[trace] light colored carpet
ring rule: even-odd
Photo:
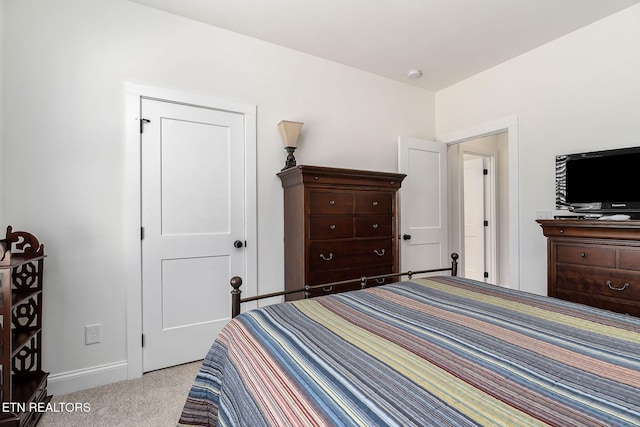
[[[201,364],[200,361],[147,373],[135,380],[124,381],[59,396],[54,396],[51,402],[59,405],[63,403],[75,403],[89,404],[90,412],[75,411],[68,413],[64,411],[55,413],[49,412],[43,414],[37,427],[148,427],[175,426],[178,420],[191,385]]]

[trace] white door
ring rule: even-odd
[[[245,263],[243,248],[234,248],[234,241],[244,242],[244,128],[242,115],[213,109],[142,98],[141,113],[144,123],[141,137],[142,209],[143,238],[142,242],[143,372],[204,358],[214,338],[230,317],[230,297],[229,278],[235,275],[243,276]]]
[[[400,261],[402,271],[436,268],[444,268],[450,266],[450,255],[448,251],[447,145],[443,143],[404,137],[399,137],[399,171],[407,175],[400,190],[400,234],[401,238]]]
[[[485,202],[484,179],[484,158],[479,156],[466,154],[464,156],[464,184],[463,188],[464,196],[464,254],[465,265],[464,277],[474,279],[480,281],[485,281],[484,274],[486,270],[485,261]]]

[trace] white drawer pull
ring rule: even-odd
[[[334,200],[330,200],[329,203],[331,205],[335,205],[335,201]]]
[[[330,229],[333,230],[337,229],[336,228],[336,225],[330,225]]]
[[[616,291],[622,291],[628,288],[631,285],[628,283],[624,283],[622,286],[622,287],[617,288],[613,286],[611,281],[607,280],[606,283],[609,288],[610,289]]]
[[[383,256],[385,253],[385,249],[382,249],[380,253],[377,249],[374,249],[374,253],[378,256]]]
[[[324,254],[320,254],[320,256],[323,260],[328,261],[332,260],[333,258],[333,253],[332,254],[331,252],[327,258]]]
[[[375,229],[379,228],[378,227],[378,224],[374,224],[371,226]]]
[[[377,206],[379,204],[377,203],[379,202],[376,201],[372,202],[373,207],[374,206]]]

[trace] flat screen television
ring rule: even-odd
[[[611,214],[611,213],[640,214],[640,147],[626,148],[564,155],[556,156],[556,209],[568,209],[575,212]]]

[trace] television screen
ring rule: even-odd
[[[632,153],[628,154],[608,156],[567,158],[567,192],[566,196],[569,203],[616,202],[635,202],[640,201],[640,153]]]
[[[561,204],[579,208],[584,204],[601,204],[601,206],[589,206],[589,209],[620,210],[631,209],[638,210],[640,206],[640,147],[575,154],[560,156],[556,159],[557,189],[557,199]]]

